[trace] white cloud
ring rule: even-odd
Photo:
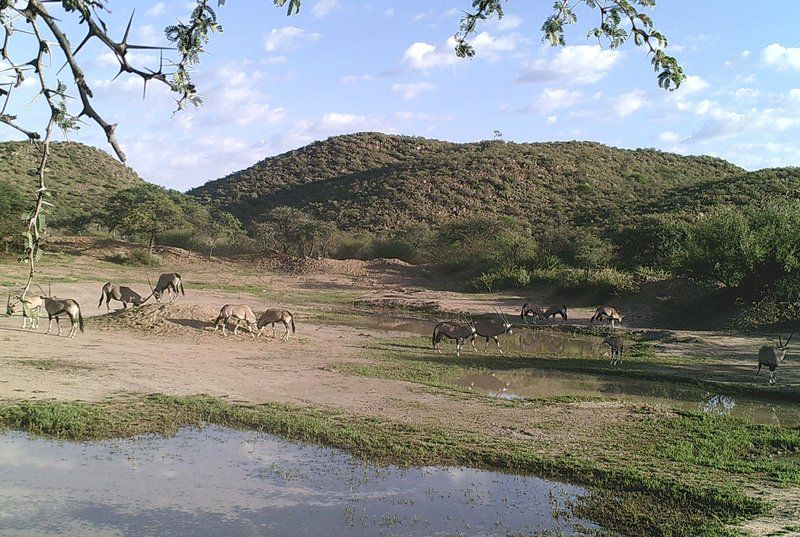
[[[161,15],[164,11],[166,6],[164,2],[158,2],[146,11],[147,16],[152,17],[157,17]]]
[[[363,74],[365,75],[346,75],[341,78],[341,83],[346,84],[354,84],[360,82],[364,82],[373,80],[373,75]]]
[[[404,99],[408,100],[416,98],[423,92],[436,90],[437,86],[433,84],[425,82],[421,82],[417,83],[413,83],[393,84],[392,89],[395,93],[400,93]]]
[[[552,59],[541,58],[534,61],[527,66],[523,75],[518,78],[516,82],[525,83],[550,82],[558,80],[582,84],[592,83],[604,78],[609,71],[621,59],[621,53],[616,50],[608,50],[596,45],[580,45],[576,46],[566,46],[560,49]]]
[[[659,141],[667,143],[674,143],[680,141],[680,135],[674,132],[670,131],[664,131],[659,133],[658,137]]]
[[[546,121],[548,125],[549,124],[553,124],[557,123],[558,119],[559,118],[555,115],[550,115],[552,116],[548,116]]]
[[[687,75],[684,79],[680,86],[676,91],[676,95],[686,96],[692,94],[702,91],[709,87],[709,83],[700,77],[695,75]]]
[[[273,28],[270,33],[264,35],[264,46],[267,51],[272,52],[279,50],[293,50],[303,45],[314,42],[320,39],[321,34],[313,32],[293,26],[287,26],[280,28]]]
[[[521,17],[514,15],[506,15],[496,23],[496,28],[500,31],[506,31],[516,29],[520,27],[522,23]]]
[[[621,95],[615,100],[614,109],[619,117],[626,117],[632,114],[647,104],[644,90],[635,90]]]
[[[314,6],[312,10],[313,14],[315,18],[320,18],[324,17],[328,15],[339,7],[339,3],[338,0],[319,0]]]
[[[490,57],[497,57],[499,53],[507,53],[515,50],[521,45],[529,43],[529,39],[517,33],[506,34],[501,36],[495,36],[486,31],[482,31],[470,42],[475,50],[478,58],[487,54]]]
[[[561,89],[545,88],[537,99],[535,109],[546,113],[558,109],[569,108],[581,100],[583,96],[582,92],[578,91],[572,91]]]
[[[775,67],[782,70],[791,69],[795,69],[800,70],[800,47],[784,47],[776,42],[767,46],[762,53],[762,62],[766,65]]]
[[[440,47],[424,42],[415,42],[405,50],[403,57],[403,61],[410,67],[416,69],[425,70],[437,67],[441,67],[455,64],[458,59],[452,49],[444,50]],[[456,44],[452,38],[448,42],[449,45],[452,40],[453,47]]]
[[[382,12],[384,16],[389,17],[390,17],[394,16],[395,12],[395,9],[393,8],[388,8]]]

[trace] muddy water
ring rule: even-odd
[[[82,443],[59,443],[15,433],[0,434],[0,534],[5,535],[267,535],[500,535],[548,532],[571,535],[593,526],[562,515],[569,499],[585,493],[584,489],[531,477],[513,476],[471,469],[434,467],[417,469],[367,465],[338,450],[287,442],[271,436],[210,426],[202,430],[183,429],[174,437],[147,436],[129,440]]]
[[[717,394],[697,387],[665,382],[658,382],[620,377],[611,378],[586,374],[565,373],[557,371],[520,369],[511,371],[499,371],[489,374],[473,374],[453,379],[452,383],[462,387],[483,392],[489,395],[505,398],[523,397],[540,398],[569,395],[609,397],[679,408],[724,414],[746,419],[756,423],[795,426],[800,424],[800,405],[793,403],[780,403],[750,398]]]
[[[546,370],[517,369],[510,371],[495,371],[488,374],[478,374],[452,379],[453,384],[501,397],[529,397],[538,398],[571,395],[609,397],[679,408],[726,414],[760,423],[793,426],[800,424],[800,406],[795,403],[782,403],[745,397],[717,394],[698,387],[674,383]],[[507,351],[536,355],[593,356],[609,356],[609,349],[599,337],[576,335],[553,331],[518,329],[514,333],[500,336],[502,348]],[[436,322],[417,319],[389,316],[369,320],[369,326],[361,320],[352,322],[354,326],[396,330],[430,336]],[[478,347],[481,351],[485,342],[478,340]]]

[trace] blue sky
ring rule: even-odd
[[[614,51],[600,48],[584,36],[598,17],[594,11],[579,9],[579,22],[568,34],[568,48],[553,48],[542,43],[539,28],[550,11],[551,0],[509,0],[504,20],[485,23],[475,39],[476,59],[457,60],[448,41],[469,1],[304,0],[300,15],[289,17],[266,1],[230,1],[218,11],[225,32],[214,37],[194,77],[206,105],[172,116],[173,101],[166,91],[151,84],[146,102],[141,98],[141,81],[122,77],[112,84],[113,60],[96,45],[82,52],[87,78],[95,89],[97,109],[118,126],[117,133],[132,166],[144,179],[182,191],[248,166],[262,159],[335,134],[371,130],[465,142],[490,138],[496,129],[509,141],[590,140],[620,147],[652,147],[680,153],[716,155],[748,169],[800,165],[800,44],[796,36],[800,15],[793,0],[772,0],[755,10],[751,1],[703,2],[684,0],[661,0],[651,13],[657,25],[670,39],[669,51],[679,58],[690,78],[674,94],[660,89],[643,50],[630,45]],[[133,34],[140,44],[163,44],[163,27],[188,13],[187,1],[142,2],[111,0],[108,21],[121,34],[131,10],[137,8]],[[89,124],[69,138],[109,150],[98,128]],[[19,115],[32,127],[45,118],[39,102]],[[158,65],[157,55],[144,53],[134,58],[141,65]],[[1,128],[1,139],[19,139],[11,130]]]

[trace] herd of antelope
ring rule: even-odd
[[[440,322],[434,328],[432,336],[433,350],[440,353],[440,343],[445,338],[456,341],[456,356],[459,357],[464,344],[470,340],[473,351],[477,351],[474,341],[479,337],[485,338],[484,352],[487,351],[490,339],[494,340],[500,353],[503,353],[498,336],[513,333],[513,325],[503,312],[495,308],[496,319],[474,321],[472,316],[461,313],[461,321],[451,322]],[[761,347],[758,354],[758,367],[756,378],[765,365],[770,371],[769,384],[775,384],[775,371],[785,357],[789,343],[793,336],[793,332],[785,342],[779,336],[777,345],[766,345]],[[563,323],[568,320],[568,310],[565,304],[546,307],[525,302],[520,313],[521,322],[527,325],[532,317],[533,322],[543,322],[549,319],[555,320],[558,315]],[[589,325],[599,322],[608,322],[612,330],[623,321],[623,317],[614,306],[602,306],[597,308],[589,321]],[[622,362],[625,343],[621,335],[612,333],[603,338],[603,343],[609,347],[611,356],[610,366],[615,367]]]
[[[80,305],[74,299],[63,299],[52,296],[39,287],[43,295],[37,295],[27,290],[18,295],[8,297],[6,315],[12,315],[21,311],[23,319],[22,329],[38,330],[38,319],[45,313],[48,318],[48,335],[52,329],[52,320],[56,321],[58,335],[61,336],[60,317],[67,316],[71,323],[68,338],[74,338],[78,330],[84,332],[84,323]],[[477,351],[475,340],[480,337],[485,338],[484,353],[488,350],[490,340],[494,340],[498,350],[502,355],[502,350],[498,336],[513,333],[513,326],[508,317],[500,309],[495,309],[497,319],[475,321],[464,313],[460,322],[440,322],[434,328],[432,336],[433,349],[440,353],[440,343],[444,338],[455,341],[457,358],[467,340],[471,343],[473,351]],[[221,325],[223,334],[227,336],[226,326],[230,322],[235,322],[233,332],[236,336],[242,323],[251,336],[261,335],[262,328],[269,324],[275,337],[275,323],[283,323],[285,330],[282,340],[287,341],[290,332],[295,333],[294,317],[288,310],[268,309],[257,318],[248,304],[225,304],[213,324],[215,332]],[[180,295],[185,296],[182,278],[178,273],[160,274],[155,286],[147,279],[152,293],[145,298],[130,287],[107,283],[102,288],[98,308],[102,307],[104,300],[110,313],[110,300],[120,301],[125,309],[130,305],[141,306],[152,297],[158,302],[166,295],[172,304]],[[770,373],[769,384],[776,384],[775,371],[785,357],[793,332],[784,343],[780,337],[777,345],[765,345],[759,350],[757,377],[763,366],[767,367]],[[566,305],[540,306],[526,302],[522,307],[520,314],[521,321],[527,325],[531,317],[534,323],[560,317],[562,322],[568,321],[568,311]],[[613,331],[616,323],[622,324],[623,317],[613,306],[602,306],[597,308],[589,323],[607,321]],[[624,337],[613,333],[604,338],[603,343],[610,348],[612,367],[622,363],[624,348]]]
[[[42,314],[43,308],[48,317],[49,324],[46,334],[50,334],[53,318],[56,322],[59,337],[61,333],[59,318],[67,315],[72,323],[67,337],[74,338],[78,329],[84,332],[84,323],[80,306],[76,300],[53,297],[50,292],[46,293],[40,286],[41,295],[24,291],[16,296],[8,295],[6,316],[21,312],[23,318],[22,329],[38,330],[38,321]],[[239,325],[243,322],[252,336],[260,335],[261,329],[267,325],[272,325],[272,336],[275,337],[275,323],[283,323],[285,330],[282,340],[287,341],[290,332],[295,333],[294,317],[288,310],[268,309],[257,318],[248,305],[225,304],[214,322],[214,332],[222,325],[223,336],[227,336],[226,326],[228,322],[235,321],[233,335],[237,335]],[[123,309],[127,309],[128,305],[141,306],[152,297],[158,302],[166,295],[172,304],[179,296],[186,296],[181,275],[177,273],[165,273],[160,275],[154,287],[148,278],[151,293],[145,298],[130,287],[117,285],[109,282],[102,287],[98,308],[105,302],[107,311],[111,311],[110,300],[122,302]]]

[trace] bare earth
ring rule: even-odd
[[[125,268],[99,259],[115,250],[113,245],[82,256],[82,243],[69,242],[61,250],[78,255],[64,260],[62,269],[51,262],[45,264],[54,295],[76,299],[82,305],[87,330],[73,339],[45,334],[47,319],[41,320],[38,332],[21,331],[21,317],[0,317],[0,399],[8,401],[40,399],[93,401],[128,393],[207,394],[235,401],[296,403],[417,423],[444,424],[527,439],[541,452],[584,447],[563,445],[564,430],[580,430],[582,442],[598,424],[596,407],[601,406],[605,424],[635,415],[635,403],[576,403],[564,408],[538,407],[534,427],[530,412],[523,406],[508,407],[476,398],[459,399],[442,396],[437,390],[411,383],[345,375],[334,370],[337,362],[366,360],[361,351],[369,338],[389,335],[380,331],[316,324],[307,320],[307,312],[327,309],[321,293],[333,291],[370,303],[399,304],[453,311],[491,312],[493,305],[515,313],[526,296],[467,294],[423,289],[427,276],[418,269],[399,263],[327,262],[321,266],[296,268],[301,274],[287,276],[251,262],[231,263],[184,256],[179,250],[161,252],[167,261],[162,269]],[[682,332],[660,352],[712,357],[697,366],[697,374],[734,382],[752,382],[755,353],[767,339],[712,332]],[[168,307],[144,306],[150,319],[135,326],[133,313],[105,316],[105,307],[96,308],[101,286],[107,281],[126,282],[145,295],[147,277],[174,270],[184,275],[187,295]],[[296,314],[297,332],[285,343],[266,335],[253,339],[244,331],[224,338],[220,331],[212,332],[212,321],[221,306],[227,303],[248,303],[257,311],[280,306]],[[781,385],[800,386],[800,364],[790,355],[778,371]],[[24,267],[11,263],[0,265],[5,293],[19,286]],[[572,308],[570,322],[586,323],[594,308]],[[757,533],[783,521],[754,521],[749,527]],[[800,514],[797,501],[785,505],[784,521]],[[255,290],[252,295],[230,287],[235,276],[238,286]],[[64,317],[61,327],[65,334],[70,322]],[[560,430],[557,443],[552,430]]]

